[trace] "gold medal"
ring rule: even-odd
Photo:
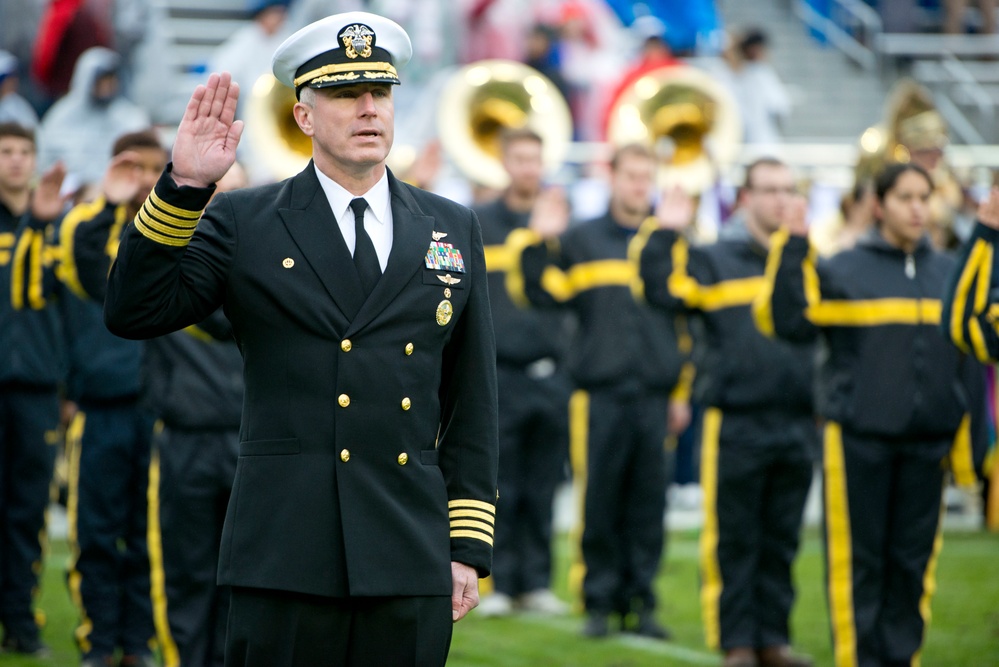
[[[450,321],[453,314],[453,308],[451,303],[449,300],[445,299],[438,304],[436,312],[436,321],[441,326],[447,325]]]

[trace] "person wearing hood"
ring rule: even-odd
[[[701,429],[701,483],[704,494],[705,526],[701,534],[700,560],[702,617],[707,646],[724,651],[724,667],[810,667],[812,660],[791,653],[789,619],[795,596],[792,574],[818,441],[811,390],[816,345],[768,339],[756,331],[750,307],[762,290],[770,235],[779,228],[783,212],[797,195],[792,170],[776,159],[762,158],[747,166],[745,183],[739,194],[740,217],[723,227],[717,242],[704,246],[689,246],[684,234],[694,219],[693,204],[683,192],[668,193],[639,234],[648,236],[639,260],[645,301],[675,315],[689,315],[696,327],[694,400],[705,407]]]
[[[764,334],[802,343],[821,336],[825,351],[818,371],[817,410],[825,421],[823,459],[828,600],[836,667],[908,664],[917,659],[930,617],[930,600],[936,587],[935,572],[941,544],[941,501],[948,467],[959,485],[975,484],[975,445],[983,442],[984,374],[980,364],[951,345],[939,329],[942,317],[941,289],[954,269],[954,259],[932,248],[928,233],[933,182],[928,172],[914,163],[890,164],[876,178],[875,227],[852,248],[820,262],[808,241],[804,201],[785,212],[784,227],[771,237],[765,289],[753,306],[757,325]]]
[[[69,93],[54,104],[43,117],[39,133],[39,164],[41,169],[46,169],[58,160],[64,162],[69,179],[81,185],[100,182],[108,165],[115,138],[125,133],[138,131],[150,126],[150,120],[146,111],[123,96],[120,90],[119,70],[121,66],[121,58],[116,52],[103,47],[94,47],[84,52],[76,63]]]
[[[18,60],[13,55],[6,51],[0,49],[0,123],[12,122],[31,130],[35,130],[39,121],[37,114],[29,102],[19,94]]]

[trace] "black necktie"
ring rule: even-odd
[[[362,198],[357,198],[350,201],[350,206],[354,213],[355,229],[355,248],[353,258],[365,296],[370,294],[381,275],[381,267],[373,244],[364,227],[364,213],[367,206],[366,200]]]

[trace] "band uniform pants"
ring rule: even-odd
[[[664,549],[664,521],[667,486],[670,472],[665,440],[668,396],[665,392],[623,392],[612,389],[602,389],[588,392],[578,391],[573,395],[570,412],[573,470],[577,485],[584,487],[584,503],[581,551],[585,573],[582,584],[585,607],[589,612],[626,614],[632,611],[651,611],[656,605],[653,584]]]
[[[795,596],[791,567],[798,550],[803,513],[812,479],[819,434],[812,415],[789,414],[778,411],[722,411],[714,407],[706,409],[701,426],[701,473],[705,518],[701,535],[700,556],[702,617],[707,645],[713,649],[752,648],[759,649],[790,644],[788,621]]]
[[[74,635],[84,657],[105,658],[120,648],[128,655],[147,655],[155,634],[152,617],[149,561],[147,543],[150,446],[153,423],[134,400],[107,405],[82,404],[68,435],[70,482],[68,505],[69,538],[73,556],[68,577],[71,596],[78,607],[81,621]]]
[[[497,509],[492,573],[497,591],[512,596],[550,587],[551,569],[552,505],[557,484],[563,479],[568,455],[568,409],[569,387],[565,378],[558,374],[534,379],[522,368],[498,365],[499,412],[499,457]]]
[[[826,427],[824,442],[825,526],[828,594],[836,667],[879,667],[910,664],[922,644],[934,581],[935,564],[942,542],[940,528],[944,474],[941,462],[951,446],[950,440],[899,441],[851,433],[830,422]]]
[[[41,535],[45,525],[45,510],[49,502],[58,435],[58,403],[55,389],[6,384],[0,387],[0,621],[8,635],[32,639],[38,634],[33,607],[33,592],[37,586],[42,557]]]

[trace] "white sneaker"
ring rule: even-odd
[[[564,615],[570,613],[570,605],[560,599],[550,589],[539,589],[522,595],[517,598],[517,607],[523,611],[531,612],[548,615]]]
[[[479,616],[486,618],[502,617],[511,615],[513,611],[513,602],[510,596],[499,592],[495,592],[481,599],[479,604],[476,609]]]

